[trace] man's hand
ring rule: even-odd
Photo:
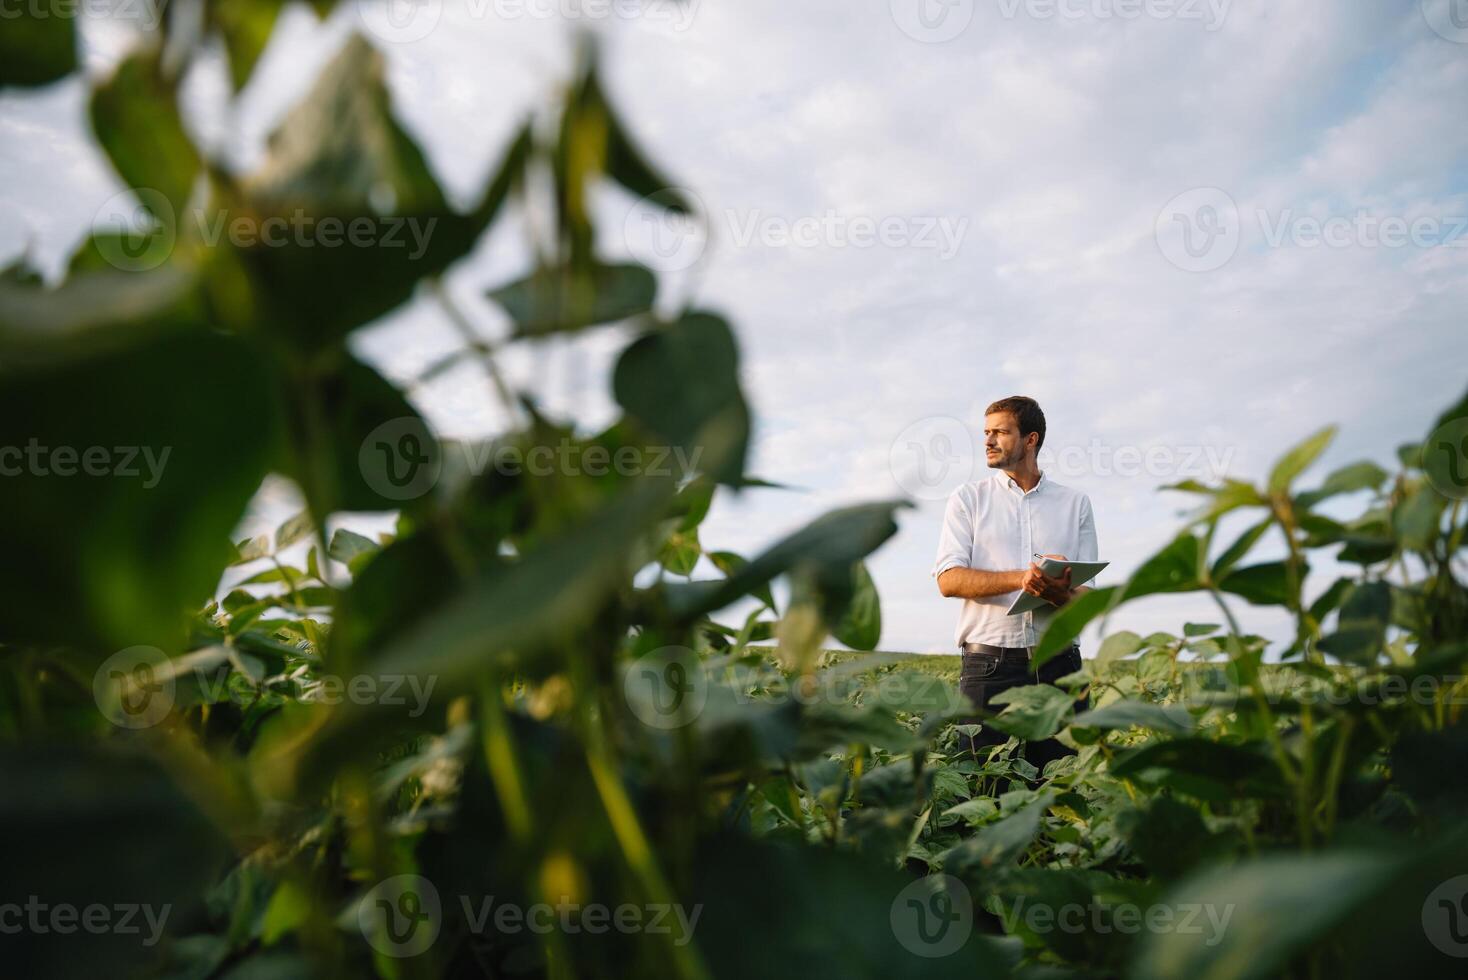
[[[1074,595],[1071,585],[1071,570],[1068,565],[1061,575],[1053,578],[1045,575],[1036,563],[1031,563],[1028,569],[1024,572],[1021,587],[1026,593],[1037,596],[1058,607],[1068,602]],[[1044,557],[1064,560],[1064,555],[1045,555]]]

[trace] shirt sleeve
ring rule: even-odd
[[[1088,496],[1083,495],[1081,500],[1078,555],[1075,560],[1093,562],[1099,560],[1097,538],[1094,515],[1091,503]]]
[[[974,532],[971,514],[959,491],[955,491],[948,498],[932,576],[936,578],[948,569],[956,567],[970,567],[972,541]]]

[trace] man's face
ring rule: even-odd
[[[988,414],[985,419],[984,431],[987,466],[996,469],[1006,469],[1020,465],[1025,458],[1026,452],[1025,440],[1021,439],[1017,420],[1012,413],[1004,412]]]

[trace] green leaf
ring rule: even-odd
[[[526,132],[513,143],[478,207],[465,216],[451,211],[421,151],[393,117],[382,56],[360,37],[353,37],[319,76],[313,89],[269,137],[267,158],[261,169],[240,185],[216,173],[216,195],[207,214],[212,222],[242,220],[259,234],[232,237],[217,252],[214,273],[217,291],[233,290],[220,309],[229,322],[269,332],[300,349],[314,351],[333,346],[354,329],[376,319],[410,299],[419,281],[438,274],[469,251],[519,182],[531,142]]]
[[[1226,576],[1248,552],[1260,538],[1274,523],[1273,517],[1268,517],[1247,529],[1237,538],[1213,564],[1210,574],[1213,580],[1217,581]]]
[[[672,513],[681,515],[679,531],[693,531],[701,524],[710,509],[715,490],[715,483],[705,478],[699,478],[694,480],[680,490],[674,502]]]
[[[732,577],[748,564],[747,560],[736,553],[728,551],[706,552],[711,562],[727,577]],[[757,598],[772,611],[779,613],[769,585],[767,581],[751,587],[750,594]]]
[[[1151,743],[1117,756],[1109,768],[1112,775],[1154,785],[1166,785],[1210,801],[1224,801],[1237,796],[1276,796],[1285,794],[1284,782],[1274,763],[1255,745],[1237,745],[1204,738],[1177,738]]]
[[[691,574],[695,567],[701,552],[697,530],[685,531],[675,530],[668,536],[659,553],[659,561],[669,573],[685,576]]]
[[[998,730],[1028,741],[1035,741],[1050,738],[1061,728],[1063,719],[1073,706],[1075,699],[1073,695],[1049,684],[1027,684],[1008,689],[992,698],[990,703],[1007,705],[998,716],[988,719],[983,723]]]
[[[1131,699],[1124,699],[1078,715],[1071,721],[1071,726],[1111,730],[1143,727],[1170,734],[1187,734],[1195,728],[1195,720],[1187,710],[1175,705],[1167,706]]]
[[[874,582],[864,562],[857,562],[853,567],[854,586],[844,614],[832,627],[832,633],[841,642],[852,649],[869,651],[875,649],[881,635],[881,613],[879,596]]]
[[[1142,807],[1124,809],[1117,814],[1117,827],[1125,837],[1129,848],[1155,873],[1169,879],[1176,879],[1207,857],[1219,851],[1225,837],[1210,834],[1197,809],[1168,796],[1158,796]]]
[[[683,448],[702,470],[721,483],[737,484],[742,476],[748,440],[748,411],[739,385],[737,344],[726,321],[707,313],[692,313],[665,327],[645,333],[624,350],[613,372],[613,394],[632,420],[653,437],[666,440],[670,446]]]
[[[228,61],[231,83],[236,93],[243,89],[268,43],[283,4],[282,0],[230,0],[230,2],[210,5],[208,13],[223,42]]]
[[[1318,623],[1322,622],[1328,614],[1336,609],[1353,583],[1352,579],[1345,577],[1340,577],[1335,580],[1330,587],[1311,604],[1308,611],[1311,617]]]
[[[1041,819],[1054,800],[1054,792],[1045,791],[1032,800],[979,830],[975,836],[951,849],[944,856],[944,870],[959,876],[981,876],[985,873],[1011,864],[1025,851],[1040,829]]]
[[[255,561],[270,554],[270,535],[259,535],[253,538],[245,539],[236,545],[236,555],[235,560],[231,562],[232,566]]]
[[[12,8],[5,19],[4,30],[0,32],[0,86],[41,86],[57,80],[76,70],[78,63],[76,54],[75,17],[56,16],[56,9],[30,4]]]
[[[1143,642],[1142,638],[1134,632],[1123,630],[1109,635],[1104,639],[1095,659],[1098,668],[1114,661],[1127,657],[1141,649]]]
[[[852,506],[829,512],[738,568],[723,581],[703,581],[668,587],[669,610],[676,616],[691,618],[726,606],[800,564],[845,569],[865,557],[898,531],[893,515],[898,508],[912,506],[904,500]]]
[[[1187,976],[1199,980],[1244,980],[1282,976],[1297,955],[1324,941],[1326,934],[1354,910],[1366,907],[1396,874],[1401,862],[1389,854],[1362,851],[1307,855],[1272,855],[1202,872],[1179,885],[1164,901],[1173,908],[1196,906],[1214,912],[1213,925],[1188,934],[1176,929],[1153,932],[1145,937],[1134,975],[1145,980]]]
[[[328,556],[347,565],[350,571],[357,573],[366,562],[381,550],[379,545],[371,539],[355,532],[343,528],[336,530],[328,546]]]
[[[605,172],[612,179],[640,198],[650,198],[652,202],[675,213],[686,214],[692,211],[692,204],[680,190],[649,161],[603,93],[593,65],[586,73],[576,106],[579,115],[597,117],[596,127],[604,132]]]
[[[1123,599],[1127,600],[1151,594],[1190,591],[1199,589],[1198,575],[1200,564],[1200,540],[1194,534],[1184,532],[1143,563],[1124,587]]]
[[[319,361],[314,370],[276,379],[290,419],[290,453],[279,466],[303,488],[311,512],[319,518],[337,511],[380,511],[400,508],[426,496],[435,486],[442,471],[443,455],[439,441],[400,390],[374,369],[342,352],[331,359]]]
[[[309,511],[301,511],[285,521],[277,529],[275,533],[275,552],[280,552],[296,542],[305,538],[314,532],[314,525]]]
[[[0,796],[0,839],[4,839],[5,886],[51,910],[68,906],[81,913],[90,908],[151,910],[175,915],[165,925],[197,915],[198,897],[231,855],[227,841],[169,775],[145,753],[123,751],[114,739],[106,746],[77,746],[69,740],[8,746],[0,751],[0,783],[13,790]],[[7,960],[28,976],[66,978],[137,975],[157,967],[157,950],[144,940],[151,932],[140,911],[133,923],[140,929],[14,929],[6,937]],[[120,924],[120,911],[108,921]]]
[[[362,666],[361,672],[381,677],[393,675],[416,676],[424,683],[433,678],[436,695],[447,696],[473,686],[487,665],[498,664],[507,669],[520,669],[546,655],[548,649],[587,628],[609,597],[630,579],[628,558],[636,541],[666,508],[674,490],[670,481],[647,479],[600,510],[546,538],[512,565],[497,567],[443,601],[431,616],[421,617],[398,630]],[[325,775],[337,753],[362,751],[360,735],[377,706],[344,704],[313,754],[314,774]],[[384,564],[385,552],[366,569],[373,572]]]
[[[1448,501],[1429,484],[1424,482],[1412,488],[1394,505],[1391,516],[1392,527],[1403,548],[1426,552],[1431,551],[1439,536],[1442,514]]]
[[[1080,635],[1089,622],[1112,607],[1121,595],[1121,587],[1106,587],[1085,592],[1065,605],[1052,618],[1033,654],[1033,661],[1036,669],[1055,655],[1069,647]]]
[[[0,567],[0,634],[12,639],[93,641],[113,649],[145,644],[176,651],[181,645],[188,610],[197,608],[213,591],[224,568],[238,557],[230,536],[276,453],[280,427],[259,356],[238,339],[202,330],[138,338],[120,331],[85,354],[68,352],[46,364],[0,365],[0,445],[35,449],[16,475],[0,478],[0,553],[27,557]]]
[[[578,331],[590,326],[623,320],[649,312],[656,296],[657,282],[651,271],[634,264],[605,265],[597,263],[586,267],[540,268],[528,277],[491,291],[488,296],[502,307],[515,323],[514,337],[531,337]]]
[[[180,221],[201,167],[201,159],[184,127],[178,110],[176,85],[165,73],[161,63],[161,47],[152,47],[132,54],[121,63],[111,78],[93,91],[90,112],[93,127],[99,141],[125,185],[139,192],[139,201],[166,225]],[[161,206],[155,195],[160,195],[173,212],[158,214]]]
[[[1290,599],[1288,567],[1285,562],[1272,562],[1245,567],[1231,572],[1217,583],[1219,590],[1238,595],[1255,605],[1287,605]],[[1307,572],[1309,568],[1303,568],[1301,578]]]
[[[1337,495],[1367,489],[1378,490],[1389,474],[1373,461],[1359,461],[1337,469],[1331,473],[1317,490],[1299,493],[1294,500],[1298,508],[1307,509],[1324,500]]]
[[[1336,632],[1322,638],[1319,642],[1320,649],[1350,663],[1371,664],[1378,659],[1385,643],[1385,632],[1391,618],[1392,599],[1389,584],[1383,581],[1353,583],[1344,594]]]
[[[1189,637],[1204,636],[1215,632],[1221,628],[1220,624],[1210,623],[1184,623],[1184,635]]]
[[[1326,427],[1311,435],[1285,453],[1275,464],[1268,479],[1267,488],[1270,494],[1283,494],[1288,492],[1293,481],[1312,463],[1321,455],[1333,439],[1337,431],[1334,425]]]

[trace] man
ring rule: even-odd
[[[1040,406],[1031,397],[1015,396],[998,400],[986,408],[984,431],[987,464],[994,474],[961,486],[949,496],[933,574],[943,596],[963,599],[955,635],[962,660],[959,690],[975,704],[986,709],[996,694],[1023,684],[1048,683],[1080,669],[1082,660],[1076,644],[1050,659],[1036,672],[1030,665],[1032,650],[1057,610],[1086,589],[1071,587],[1068,567],[1059,578],[1047,577],[1033,561],[1036,554],[1077,561],[1098,561],[1094,517],[1088,496],[1052,481],[1037,467],[1037,454],[1044,442],[1046,425]],[[1038,768],[1072,752],[1053,738],[1025,745],[1025,757]],[[1012,616],[1005,612],[1021,590],[1044,599],[1050,607]],[[965,742],[970,749],[1003,743],[1009,737],[985,724],[977,738]]]

